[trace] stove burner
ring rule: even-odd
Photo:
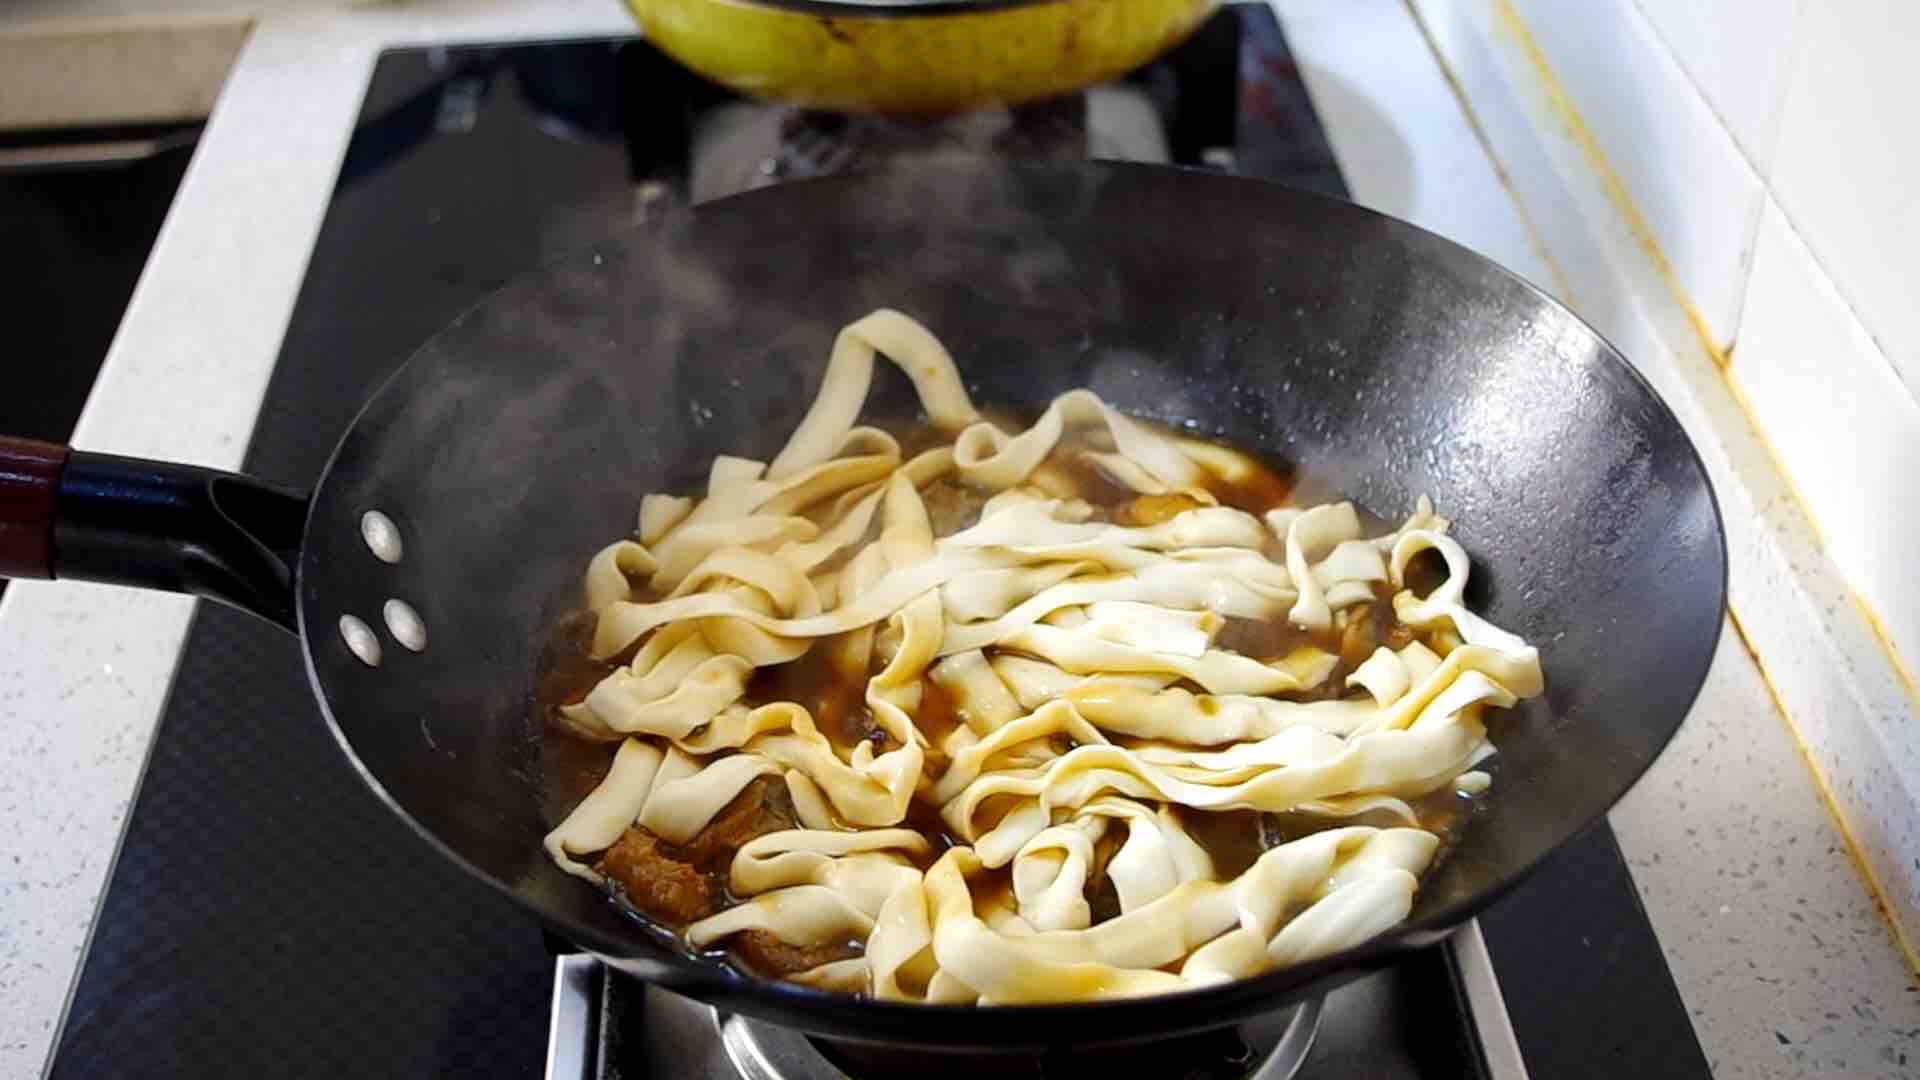
[[[1051,1047],[1040,1053],[930,1053],[919,1050],[811,1040],[771,1028],[778,1036],[805,1042],[818,1057],[841,1070],[800,1074],[811,1080],[816,1077],[863,1080],[974,1080],[985,1075],[1013,1080],[1106,1080],[1117,1075],[1157,1080],[1289,1080],[1301,1069],[1317,1035],[1322,1001],[1316,1000],[1232,1028],[1123,1046]],[[748,1033],[759,1037],[770,1025],[747,1022]]]
[[[695,203],[779,182],[878,167],[897,159],[989,156],[1025,160],[1072,160],[1098,158],[1163,163],[1170,160],[1167,132],[1150,96],[1140,87],[1120,83],[1037,103],[983,109],[940,119],[918,120],[848,115],[738,101],[708,109],[694,125],[690,193]]]
[[[1120,1075],[1172,1080],[1291,1080],[1305,1062],[1319,1028],[1322,1002],[1318,999],[1219,1031],[1120,1047],[1058,1047],[1039,1053],[938,1052],[816,1039],[796,1031],[713,1008],[602,968],[595,960],[577,954],[560,957],[547,1078],[669,1076],[691,1080],[955,1080],[991,1075],[1001,1080],[1095,1080]]]
[[[782,140],[773,171],[775,179],[801,179],[865,167],[894,157],[938,155],[942,153],[983,154],[1025,159],[1066,160],[1086,157],[1088,145],[1086,96],[1076,94],[1018,107],[985,109],[949,118],[921,121],[798,110],[787,113],[781,124]]]

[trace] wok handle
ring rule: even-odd
[[[70,453],[67,447],[39,441],[0,436],[0,578],[51,578],[51,545],[56,490]]]
[[[76,451],[50,444],[0,436],[0,576],[83,580],[186,593],[229,604],[295,631],[295,571],[309,500],[302,492],[235,474],[194,466]]]

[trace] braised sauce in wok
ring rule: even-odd
[[[669,844],[635,824],[595,862],[617,904],[638,918],[677,930],[740,901],[728,889],[728,865],[743,844],[758,836],[796,826],[794,807],[776,777],[755,780],[688,844]],[[555,626],[542,653],[532,717],[542,740],[547,820],[556,824],[606,776],[615,747],[585,736],[561,717],[561,706],[579,704],[596,684],[632,657],[633,648],[608,659],[592,658],[593,613],[576,611]],[[1281,615],[1265,619],[1225,618],[1217,646],[1259,660],[1274,660],[1307,646],[1336,655],[1334,670],[1317,687],[1293,695],[1298,701],[1362,695],[1345,678],[1378,647],[1402,647],[1415,640],[1444,652],[1449,631],[1416,630],[1395,621],[1389,588],[1382,582],[1374,599],[1325,631],[1303,630]],[[839,667],[825,650],[815,649],[790,662],[755,670],[742,703],[800,702],[838,750],[845,754],[862,741],[884,748],[889,742],[862,698],[872,671]],[[1243,873],[1264,851],[1322,830],[1358,824],[1384,827],[1403,823],[1390,811],[1366,811],[1347,818],[1240,810],[1206,812],[1174,806],[1173,814],[1208,854],[1223,881]],[[1037,482],[1050,495],[1091,503],[1093,520],[1132,525],[1155,525],[1198,504],[1179,495],[1136,495],[1090,460],[1086,441],[1070,438],[1048,456]],[[857,939],[798,948],[762,930],[737,933],[718,957],[768,977],[790,975],[860,953]],[[1257,515],[1292,505],[1330,501],[1333,493],[1316,490],[1290,470],[1262,466],[1230,482],[1217,476],[1206,487],[1219,503]],[[1466,827],[1478,800],[1447,787],[1408,802],[1421,828],[1442,837],[1436,867]],[[976,522],[987,494],[943,477],[922,492],[936,535],[950,535]],[[936,747],[960,721],[961,704],[948,688],[924,678],[915,724]],[[922,868],[957,842],[932,801],[915,798],[904,823],[929,841]],[[1105,873],[1096,873],[1088,892],[1094,923],[1119,915],[1119,899]],[[1409,564],[1407,587],[1424,597],[1442,577],[1438,561],[1428,554]],[[923,425],[895,432],[903,447],[931,445],[942,434]],[[984,875],[983,892],[1011,892],[1011,881],[1005,869]],[[1095,855],[1102,872],[1122,839],[1110,831]],[[1362,511],[1367,536],[1391,533],[1391,523]]]

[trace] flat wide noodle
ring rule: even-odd
[[[598,658],[629,657],[561,715],[569,732],[618,746],[604,780],[545,838],[547,853],[566,872],[604,885],[591,860],[637,827],[671,847],[695,844],[760,777],[779,777],[798,826],[728,843],[727,906],[690,922],[688,944],[707,949],[750,931],[805,956],[787,976],[806,985],[894,1000],[997,1005],[1135,996],[1241,978],[1352,948],[1405,919],[1441,839],[1420,827],[1415,800],[1435,791],[1482,792],[1489,786],[1486,713],[1544,691],[1537,651],[1464,606],[1470,560],[1425,499],[1396,531],[1368,537],[1351,503],[1272,507],[1261,517],[1221,504],[1209,485],[1249,490],[1261,466],[1228,448],[1168,436],[1079,389],[1058,396],[1025,431],[1006,432],[975,409],[952,358],[929,330],[897,311],[878,310],[840,332],[816,400],[773,462],[717,457],[702,497],[653,493],[641,499],[636,532],[595,554],[584,577]],[[858,423],[881,356],[909,376],[930,421],[949,441],[908,458],[894,436]],[[1222,865],[1196,837],[1202,815],[1247,810],[1322,822],[1317,830]],[[758,672],[795,663],[829,673],[858,692],[768,699]],[[1073,475],[1091,468],[1134,500],[1109,512],[1082,499]],[[1288,628],[1266,654],[1234,646],[1235,620]],[[1422,597],[1407,588],[1409,564],[1425,551],[1438,554],[1446,575]],[[944,821],[944,836],[909,827],[917,809]],[[978,519],[951,506],[954,490],[974,493]]]

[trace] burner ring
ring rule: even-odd
[[[800,1032],[739,1015],[711,1012],[727,1056],[742,1080],[850,1080],[850,1074],[834,1063],[811,1038]],[[1262,1056],[1251,1061],[1243,1074],[1244,1080],[1292,1080],[1303,1065],[1314,1044],[1321,1021],[1323,999],[1315,998],[1294,1006],[1278,1036]],[[1051,1080],[1051,1075],[1042,1058],[1033,1060],[1035,1080]]]

